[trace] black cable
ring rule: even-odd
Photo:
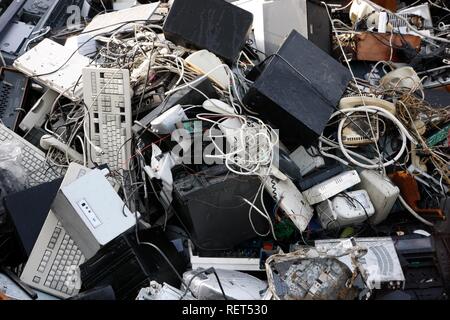
[[[154,40],[153,38],[152,44],[152,48],[150,52],[150,56],[148,69],[146,74],[144,86],[142,94],[140,100],[137,110],[137,114],[139,114],[140,110],[141,110],[143,101],[145,96],[147,85],[148,87],[148,80],[149,74],[151,70],[152,66],[151,61],[151,56],[153,55],[154,47]]]
[[[186,285],[182,277],[170,260],[160,248],[154,244],[149,242],[142,242],[140,241],[139,232],[139,223],[140,219],[137,213],[138,212],[134,212],[135,220],[136,218],[135,230],[135,234],[137,245],[140,246],[144,245],[149,246],[156,250],[164,259],[179,279],[183,285]],[[125,214],[125,208],[128,204],[128,209],[130,206],[130,198],[134,196],[134,194],[144,187],[144,185],[142,185],[134,190],[131,194],[130,197],[127,197],[122,208],[122,212],[124,216]]]
[[[375,231],[375,232],[378,237],[378,233],[376,229],[370,221],[370,217],[365,207],[359,200],[355,198],[350,196],[347,192],[343,192],[344,197],[349,201],[354,201],[358,203],[364,211],[365,214],[367,218],[366,222],[373,231]],[[355,206],[354,206],[355,208],[357,207]]]
[[[385,43],[382,39],[377,36],[376,37],[376,33],[371,33],[376,40],[381,43],[385,46],[393,49],[400,50],[404,50],[408,47],[399,47],[393,44],[392,45],[389,43]],[[405,39],[401,33],[397,34],[398,33],[392,33],[392,37],[396,36],[394,35],[400,35],[402,39],[402,44],[410,46],[409,45],[408,43]]]

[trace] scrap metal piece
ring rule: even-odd
[[[218,270],[215,270],[223,288],[225,294],[228,300],[262,300],[267,292],[267,283],[248,274],[236,271],[216,269]],[[190,284],[190,289],[197,299],[202,300],[219,300],[224,298],[218,282],[214,274],[199,273],[203,269],[197,269],[199,270],[188,271],[183,276],[185,283]]]
[[[352,285],[359,274],[359,267],[358,259],[367,253],[366,249],[357,245],[352,239],[342,242],[332,248],[327,248],[325,252],[313,247],[302,247],[298,251],[287,254],[280,254],[272,256],[266,261],[266,269],[269,285],[269,289],[272,293],[275,300],[350,300],[355,299],[358,295],[358,289]],[[347,255],[350,255],[356,268],[354,272],[337,258]]]
[[[165,283],[162,285],[155,281],[150,282],[150,287],[141,289],[136,300],[181,300],[179,299],[186,300],[197,300],[189,293],[183,296],[183,292],[180,290],[169,285]]]

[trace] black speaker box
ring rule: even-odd
[[[322,133],[339,102],[351,78],[350,71],[297,32],[293,30],[276,54],[265,61],[264,67],[249,91],[244,98],[244,103],[280,130],[280,139],[290,148],[297,148],[300,144],[306,146],[313,144]]]
[[[206,49],[222,58],[228,63],[234,63],[238,58],[240,52],[244,46],[252,26],[253,19],[253,15],[249,12],[223,0],[175,0],[163,27],[164,34],[166,38],[174,43],[188,48],[199,49]]]

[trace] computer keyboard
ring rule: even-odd
[[[112,171],[119,170],[127,170],[127,162],[131,156],[131,139],[132,135],[131,131],[132,123],[131,100],[129,74],[129,70],[97,68],[83,68],[84,100],[86,105],[89,110],[89,123],[90,139],[95,146],[101,149],[101,153],[90,145],[88,147],[88,158],[91,162],[94,161],[98,164],[107,164]]]
[[[65,230],[54,214],[50,211],[46,221],[43,227],[30,257],[21,276],[22,281],[35,288],[58,297],[67,298],[77,294],[79,289],[76,284],[77,279],[73,276],[76,269],[83,263],[85,259],[81,252]]]
[[[21,280],[27,284],[39,290],[61,298],[68,298],[77,294],[80,288],[80,278],[76,276],[76,270],[85,260],[85,258],[53,212],[50,210],[48,215],[21,276]],[[90,170],[73,162],[69,167],[61,186],[66,186],[85,174]]]
[[[27,186],[32,187],[48,182],[50,182],[64,176],[64,168],[53,167],[48,164],[44,153],[36,147],[0,123],[0,144],[13,143],[17,143],[22,146],[23,146],[21,156],[21,164],[25,169],[27,173]]]

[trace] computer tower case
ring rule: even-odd
[[[225,166],[215,166],[195,175],[187,174],[176,176],[174,183],[174,211],[196,246],[208,250],[227,250],[247,240],[258,237],[251,225],[249,218],[250,207],[243,199],[253,202],[261,185],[260,179],[256,177],[239,176],[228,171]],[[256,230],[261,234],[269,231],[269,222],[254,209],[251,217]],[[261,210],[261,206],[259,197],[255,205]]]
[[[307,38],[318,47],[329,54],[331,54],[332,50],[332,41],[331,37],[332,33],[332,29],[328,14],[327,9],[320,0],[308,0],[304,2],[304,8],[306,16],[306,20],[303,26],[306,30],[304,30],[308,36]]]
[[[117,238],[103,248],[93,257],[80,266],[82,287],[80,292],[85,292],[99,287],[108,286],[112,287],[117,300],[135,300],[140,290],[145,287],[148,287],[149,282],[153,280],[159,283],[166,283],[179,288],[180,281],[165,259],[154,248],[149,245],[138,245],[134,232],[130,232]],[[186,269],[186,265],[185,261],[175,247],[165,236],[160,230],[152,230],[151,232],[141,231],[139,237],[141,242],[151,243],[157,246],[168,258],[180,274]]]
[[[244,98],[244,103],[280,130],[280,138],[287,147],[294,149],[300,145],[308,146],[314,143],[324,130],[332,114],[335,110],[351,78],[350,71],[297,32],[293,30],[276,54],[265,62],[260,73]]]
[[[223,0],[175,0],[163,27],[163,31],[166,38],[178,45],[195,49],[206,49],[220,57],[229,63],[234,63],[237,59],[241,50],[244,46],[251,29],[253,18],[251,13]]]

